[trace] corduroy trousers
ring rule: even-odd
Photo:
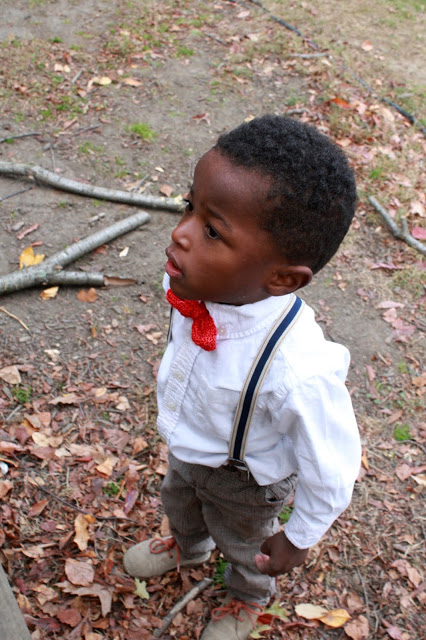
[[[228,465],[216,468],[182,462],[169,452],[169,468],[160,490],[165,512],[169,519],[171,531],[183,555],[188,558],[194,557],[218,547],[229,564],[224,575],[230,595],[237,599],[265,605],[275,591],[275,579],[260,573],[255,565],[254,556],[259,553],[263,542],[279,530],[278,516],[284,505],[289,499],[296,483],[296,474],[277,483],[264,486],[258,485],[253,477]]]

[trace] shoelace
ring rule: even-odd
[[[255,603],[242,601],[232,598],[229,602],[213,609],[211,613],[212,621],[216,622],[230,615],[231,615],[242,623],[245,619],[240,616],[240,612],[244,611],[249,619],[254,629],[256,626],[257,617],[263,612],[263,607]]]
[[[175,548],[176,552],[177,570],[180,571],[180,551],[176,541],[173,536],[168,538],[155,538],[151,540],[149,545],[149,549],[152,554],[158,554],[166,552],[170,558],[173,558],[173,551]]]

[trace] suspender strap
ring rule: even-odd
[[[285,308],[270,330],[263,342],[248,374],[241,392],[234,421],[232,434],[229,447],[229,462],[235,466],[247,469],[244,460],[245,448],[251,421],[261,386],[274,357],[282,341],[295,323],[300,314],[303,304],[300,298],[294,295],[294,300]]]

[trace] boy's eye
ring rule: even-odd
[[[205,227],[206,231],[208,237],[212,239],[216,239],[220,238],[219,234],[216,231],[211,225],[207,224]]]
[[[184,198],[184,202],[186,202],[186,209],[191,212],[193,211],[193,206],[191,202],[188,199]]]

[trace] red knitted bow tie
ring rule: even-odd
[[[210,351],[216,349],[216,341],[217,329],[211,316],[204,303],[199,301],[182,299],[178,297],[169,289],[166,295],[168,302],[175,308],[185,317],[189,317],[193,319],[192,330],[192,338],[193,342],[205,350]]]

